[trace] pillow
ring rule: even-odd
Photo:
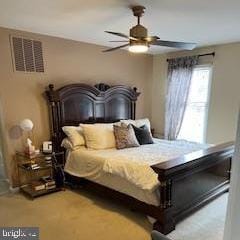
[[[79,148],[80,148],[80,146],[76,146],[74,147],[71,142],[68,138],[65,138],[62,140],[61,147],[67,148],[65,149],[70,150],[75,150]]]
[[[140,119],[134,120],[130,119],[126,120],[120,120],[120,122],[125,124],[127,125],[131,124],[139,128],[140,127],[144,125],[146,125],[152,137],[151,130],[151,126],[150,122],[148,118],[143,118],[145,119]]]
[[[81,127],[77,126],[79,127],[71,126],[65,126],[63,127],[62,128],[63,132],[65,133],[71,142],[73,146],[73,147],[85,145],[85,140],[83,135],[83,131]]]
[[[133,125],[132,126],[133,128],[137,139],[140,145],[149,144],[153,144],[153,140],[151,135],[149,131],[147,126],[145,125],[144,125],[139,128]]]
[[[98,150],[102,149],[115,148],[116,146],[115,139],[113,131],[113,125],[112,123],[110,124],[80,124],[81,128],[82,126],[84,137],[85,137],[86,145],[89,148]]]
[[[123,124],[120,126],[115,125],[113,126],[116,143],[116,148],[119,149],[134,147],[138,147],[140,146],[135,135],[132,125],[127,125]]]

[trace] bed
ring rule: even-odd
[[[175,224],[183,218],[229,189],[229,185],[231,162],[234,148],[233,141],[215,146],[193,144],[184,142],[172,142],[155,139],[153,146],[142,146],[138,149],[100,151],[102,150],[90,151],[84,147],[74,151],[68,151],[66,155],[67,160],[65,167],[68,181],[86,186],[98,194],[115,200],[133,209],[144,213],[156,219],[153,228],[165,234],[174,230]],[[62,130],[62,126],[76,126],[80,123],[105,123],[116,122],[122,119],[135,119],[136,104],[139,94],[136,89],[120,85],[111,87],[104,84],[98,84],[93,87],[85,84],[72,84],[56,90],[51,84],[46,92],[50,111],[51,133],[54,151],[62,151],[61,142],[65,136]],[[126,174],[122,171],[114,171],[130,163],[127,156],[132,156],[133,162],[139,161],[143,163],[138,169],[136,164],[131,164],[132,170]],[[84,167],[83,163],[89,161],[95,170],[104,168],[104,172],[100,171],[94,174],[90,172],[83,172]],[[141,175],[141,167],[148,175],[144,179]],[[77,159],[83,159],[77,167],[77,163]]]

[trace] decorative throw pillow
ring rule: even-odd
[[[144,125],[139,128],[133,125],[132,126],[133,128],[137,139],[140,145],[149,144],[153,144],[153,140],[151,135],[149,131],[147,126],[145,125]]]
[[[135,135],[132,125],[128,125],[128,126],[124,124],[121,124],[121,126],[117,126],[115,125],[113,126],[114,130],[114,132],[116,143],[116,148],[119,149],[134,147],[138,147],[140,146]]]
[[[142,127],[140,126],[146,125],[152,137],[151,130],[151,126],[150,122],[148,118],[143,118],[145,119],[139,119],[135,120],[129,119],[125,120],[121,120],[119,121],[127,125],[131,124],[137,127]]]
[[[83,131],[81,127],[77,126],[78,127],[74,126],[65,126],[63,127],[62,128],[63,132],[65,133],[71,142],[74,148],[75,147],[85,145],[85,140],[83,135]]]
[[[116,146],[115,139],[113,131],[113,125],[112,123],[110,124],[80,124],[80,125],[83,129],[83,133],[85,138],[86,144],[87,147],[93,149],[99,150],[102,149],[115,148]]]

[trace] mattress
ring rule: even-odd
[[[159,183],[157,174],[152,170],[151,166],[155,164],[164,162],[183,155],[189,153],[210,147],[209,145],[183,141],[170,141],[158,139],[154,139],[154,144],[142,145],[140,147],[123,149],[119,150],[115,149],[95,150],[88,149],[84,147],[68,152],[65,167],[65,172],[78,177],[82,177],[105,186],[133,197],[141,201],[157,206],[160,198],[158,189]]]

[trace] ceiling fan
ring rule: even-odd
[[[128,49],[130,52],[139,53],[147,52],[151,44],[152,45],[163,46],[168,47],[177,48],[185,50],[191,50],[195,48],[196,47],[196,43],[177,42],[173,41],[166,41],[162,40],[157,36],[148,36],[148,32],[147,28],[146,28],[140,24],[140,19],[143,15],[145,11],[145,7],[143,6],[135,6],[131,7],[132,11],[133,11],[133,15],[137,17],[137,25],[133,26],[130,30],[130,36],[127,35],[122,33],[115,32],[109,31],[104,31],[107,33],[112,34],[126,39],[128,40],[116,41],[109,41],[112,42],[124,42],[126,43],[122,45],[117,47],[107,49],[102,52],[110,52],[118,49],[123,48],[128,46]]]

